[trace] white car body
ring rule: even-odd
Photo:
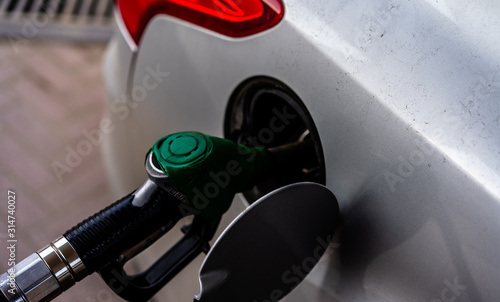
[[[106,165],[118,199],[137,187],[146,179],[143,157],[157,139],[169,133],[193,130],[224,137],[223,128],[229,99],[238,85],[255,76],[267,76],[285,83],[301,100],[310,113],[321,139],[325,160],[326,184],[338,198],[342,220],[337,236],[328,251],[304,282],[282,301],[499,301],[500,294],[500,2],[492,0],[462,2],[452,1],[379,1],[283,0],[285,15],[279,24],[269,30],[243,38],[231,38],[166,15],[157,15],[149,22],[138,47],[130,37],[117,9],[117,32],[109,47],[104,67],[110,102],[108,113],[114,128],[106,138],[104,146]],[[197,273],[202,260],[201,256],[157,294],[158,301],[190,301],[199,289]],[[225,225],[247,205],[243,196],[237,196],[232,208],[224,217]],[[162,254],[168,247],[158,246],[149,252],[152,258]],[[122,96],[129,96],[127,105]]]

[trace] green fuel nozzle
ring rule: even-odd
[[[145,165],[149,177],[141,187],[66,231],[62,236],[16,265],[13,269],[16,273],[15,283],[8,272],[0,276],[0,301],[50,301],[90,274],[98,272],[112,290],[127,301],[147,301],[187,265],[202,252],[209,252],[209,242],[214,235],[221,217],[228,209],[236,193],[249,190],[270,171],[270,153],[263,148],[242,146],[231,141],[195,132],[180,132],[163,137],[155,143],[146,157]],[[191,214],[195,216],[191,224],[182,228],[185,235],[151,266],[143,272],[135,275],[128,275],[124,269],[125,263],[140,253],[175,226],[178,221]],[[11,290],[12,285],[17,291]]]
[[[236,193],[250,190],[258,180],[267,174],[270,169],[270,155],[266,149],[259,147],[248,147],[229,140],[211,136],[196,132],[181,132],[166,136],[157,141],[151,149],[153,164],[166,174],[175,187],[187,197],[195,211],[209,222],[217,221],[229,208]]]

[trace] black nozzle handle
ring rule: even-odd
[[[69,230],[63,235],[75,250],[84,264],[88,274],[95,272],[112,262],[116,261],[123,252],[135,246],[154,233],[163,228],[171,229],[182,216],[179,206],[180,202],[172,196],[160,189],[156,189],[151,196],[150,201],[141,207],[133,206],[134,193],[132,193],[83,221]]]
[[[151,195],[148,202],[142,203],[140,207],[136,206],[133,193],[118,201],[77,225],[63,235],[73,247],[82,261],[89,275],[97,270],[105,282],[114,292],[127,301],[146,301],[150,298],[198,255],[202,252],[207,252],[209,248],[208,241],[213,237],[219,221],[208,223],[202,216],[195,215],[192,223],[187,229],[183,238],[172,247],[147,270],[139,274],[130,276],[124,271],[123,267],[128,260],[135,255],[135,251],[139,245],[147,246],[152,243],[149,238],[159,238],[158,233],[163,234],[172,228],[182,217],[198,212],[161,188],[157,188]]]
[[[111,263],[99,271],[102,278],[112,290],[122,298],[128,301],[136,302],[147,301],[188,264],[202,252],[207,253],[209,248],[208,241],[212,238],[215,229],[214,225],[207,223],[204,219],[199,216],[195,216],[193,222],[188,228],[183,238],[182,238],[148,269],[142,273],[131,276],[127,275],[123,268],[124,263],[117,261]]]

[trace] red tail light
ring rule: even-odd
[[[117,4],[125,24],[135,42],[138,43],[145,28],[148,23],[155,15],[162,14],[170,15],[214,31],[230,37],[242,37],[261,32],[272,27],[278,23],[283,16],[284,12],[283,6],[281,0],[117,0]]]

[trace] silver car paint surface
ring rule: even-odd
[[[326,159],[327,185],[336,195],[341,207],[342,225],[327,254],[308,277],[285,301],[497,301],[500,297],[500,126],[500,1],[455,2],[451,1],[311,1],[285,0],[285,16],[282,22],[269,31],[242,39],[228,38],[167,16],[156,16],[148,26],[137,50],[133,47],[118,14],[119,32],[110,46],[105,65],[105,70],[110,100],[109,115],[116,127],[105,142],[108,169],[119,197],[141,184],[145,178],[142,160],[148,148],[161,136],[177,131],[196,130],[221,136],[226,104],[235,87],[250,77],[264,75],[279,79],[294,90],[309,110],[320,133]],[[162,292],[159,300],[189,301],[197,291],[197,271],[202,259],[198,259]],[[240,211],[246,202],[239,196],[225,219],[226,223]],[[153,89],[153,69],[165,74]],[[125,111],[122,95],[131,95]],[[149,87],[145,98],[139,92],[144,85]]]

